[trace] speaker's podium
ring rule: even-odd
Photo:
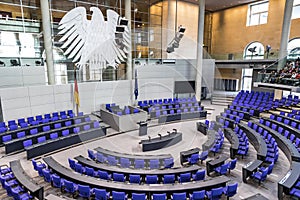
[[[145,121],[140,121],[139,123],[138,121],[139,127],[139,136],[142,136],[147,135],[147,122]]]
[[[281,84],[268,83],[258,82],[254,82],[253,85],[255,87],[261,88],[274,89],[274,99],[281,99],[283,94],[283,91],[287,91],[299,93],[300,91],[300,87],[296,86],[285,85]]]

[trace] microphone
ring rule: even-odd
[[[157,134],[160,136],[160,140],[162,136],[161,135],[161,134]]]
[[[148,135],[149,141],[151,141],[151,137],[149,136]]]
[[[177,129],[173,129],[174,132],[177,133]]]
[[[170,135],[171,133],[168,131],[167,132],[170,137]]]

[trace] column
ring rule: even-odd
[[[48,80],[48,84],[51,85],[55,84],[55,77],[54,68],[53,55],[52,42],[51,25],[50,14],[49,5],[49,1],[47,0],[40,0],[41,7],[42,21],[43,32],[44,44],[45,51],[46,55],[47,73]]]
[[[201,95],[202,77],[202,73],[203,55],[203,43],[204,27],[205,9],[205,0],[199,0],[198,22],[198,29],[197,48],[197,53],[196,72],[196,78],[195,82],[196,96],[197,101],[200,101],[201,99]]]
[[[286,57],[288,53],[287,51],[287,47],[289,39],[291,22],[292,11],[293,9],[293,4],[294,0],[286,0],[284,13],[283,20],[281,38],[281,40],[279,54],[279,58],[278,56],[279,61],[278,65],[277,70],[281,69],[285,64],[286,62]]]
[[[133,101],[133,95],[134,97],[133,90],[133,85],[132,81],[133,73],[134,70],[131,68],[133,68],[132,63],[132,43],[131,39],[132,35],[131,24],[131,0],[125,0],[125,18],[128,19],[128,28],[130,32],[130,39],[129,43],[130,43],[128,50],[126,66],[126,79],[131,81],[130,88],[130,102],[132,105]]]

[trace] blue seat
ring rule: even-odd
[[[73,129],[73,133],[77,134],[78,133],[80,132],[80,127],[74,127]]]
[[[230,161],[230,163],[228,167],[229,172],[230,174],[230,171],[234,169],[236,166],[237,158],[235,158],[235,159]]]
[[[112,191],[112,199],[115,200],[126,200],[127,198],[127,194],[124,193],[126,192],[120,192]]]
[[[79,163],[75,163],[75,171],[81,174],[85,173],[85,167],[84,167]]]
[[[189,182],[191,181],[191,173],[189,172],[187,173],[180,174],[180,177],[179,175],[178,180],[180,183]]]
[[[93,168],[89,167],[86,166],[85,169],[85,173],[87,176],[91,176],[94,177],[95,176],[95,172]]]
[[[75,164],[76,164],[75,160],[68,158],[68,162],[71,169],[75,170]]]
[[[11,189],[11,193],[15,200],[26,200],[33,199],[33,198],[29,193],[24,191],[24,189],[20,186],[16,186],[18,187],[12,187]]]
[[[251,175],[251,177],[259,181],[259,185],[262,183],[260,182],[266,180],[268,171],[268,168],[266,168],[260,172],[258,171]]]
[[[44,118],[47,119],[51,119],[51,115],[48,113],[49,114],[44,114]]]
[[[138,169],[143,169],[145,167],[145,163],[143,159],[135,159],[135,168]]]
[[[97,159],[96,158],[95,154],[92,150],[88,149],[88,157],[93,160]]]
[[[43,126],[42,128],[43,132],[49,131],[50,130],[50,126],[48,124],[47,126]]]
[[[152,200],[166,200],[167,199],[166,194],[167,193],[162,193],[164,194],[153,194],[152,196]]]
[[[64,130],[62,132],[62,136],[66,136],[69,135],[69,129]]]
[[[63,187],[62,186],[63,181],[58,175],[54,174],[52,175],[52,179],[51,183],[52,187],[59,188]]]
[[[205,198],[205,190],[201,190],[203,191],[195,191],[191,194],[189,195],[190,199],[191,200],[204,200]]]
[[[95,121],[93,124],[94,129],[95,128],[99,128],[100,126],[100,125],[99,121]]]
[[[66,192],[71,193],[74,197],[76,190],[77,192],[77,185],[70,181],[66,180],[65,181],[64,179],[63,184],[61,191],[64,192]]]
[[[90,117],[86,117],[85,120],[85,122],[90,122],[91,120],[91,118]]]
[[[106,190],[104,189],[100,189],[94,188],[93,193],[94,191],[95,200],[105,200],[109,199],[110,195],[110,192],[106,192]]]
[[[120,160],[120,166],[124,168],[129,168],[131,165],[131,163],[129,159],[127,158],[125,158],[121,157]]]
[[[65,126],[71,126],[72,124],[72,122],[70,121],[65,121]]]
[[[98,170],[98,175],[100,179],[109,180],[111,179],[111,175],[109,175],[107,171]]]
[[[28,126],[28,124],[26,123],[21,123],[20,126],[22,128],[27,128]]]
[[[58,138],[58,133],[56,131],[55,133],[51,133],[50,135],[50,139],[54,139]]]
[[[49,183],[51,182],[52,177],[49,169],[45,168],[42,169],[42,170],[44,178],[45,181]]]
[[[165,159],[164,160],[164,168],[170,168],[174,166],[174,159],[172,158],[167,158]]]
[[[39,161],[36,161],[33,157],[32,162],[32,164],[35,171],[39,170],[37,168],[38,166],[44,168],[47,166],[43,163]]]
[[[209,197],[207,198],[211,200],[220,199],[223,193],[223,188],[221,187],[217,188],[214,188],[210,191],[206,191],[206,196]]]
[[[229,167],[229,164],[231,163],[226,163],[222,165],[221,166],[214,169],[214,171],[221,175],[225,175],[226,174]]]
[[[147,195],[144,193],[132,193],[132,198],[130,199],[135,200],[147,200]]]
[[[113,180],[116,181],[121,182],[125,182],[126,178],[124,175],[125,174],[117,173],[113,173]]]
[[[58,118],[59,117],[59,113],[57,112],[53,112],[52,115],[52,117],[57,117]]]
[[[60,113],[60,116],[65,116],[66,114],[67,116],[66,111],[60,111],[59,115]]]
[[[23,146],[24,148],[28,147],[32,145],[32,140],[30,139],[28,140],[23,141]]]
[[[31,135],[36,134],[38,133],[38,129],[36,128],[32,129],[30,129],[30,133]]]
[[[7,142],[12,140],[12,136],[10,135],[5,135],[3,136],[2,137],[2,142]]]
[[[15,120],[9,120],[8,122],[8,126],[17,125]]]
[[[223,192],[227,197],[228,200],[230,198],[228,197],[233,197],[237,192],[238,183],[232,183],[234,184],[230,184],[223,188]]]
[[[0,168],[0,174],[6,174],[11,172],[11,168],[9,166],[5,165],[1,165]]]
[[[201,165],[202,163],[206,158],[207,160],[208,155],[208,151],[204,151],[202,152],[201,153],[199,158],[201,161]]]
[[[86,198],[90,198],[91,194],[91,190],[89,186],[88,185],[84,185],[78,184],[78,195],[81,197]]]
[[[109,165],[116,166],[118,164],[118,160],[115,160],[117,159],[113,156],[109,156],[111,155],[107,156],[107,161]]]
[[[96,161],[100,162],[101,163],[107,162],[106,161],[107,159],[103,154],[96,152]]]
[[[198,163],[198,162],[200,158],[200,156],[197,152],[196,154],[192,154],[191,157],[188,158],[189,165],[190,164],[194,164]]]
[[[158,180],[158,176],[156,175],[146,175],[146,183],[149,184],[157,184]]]
[[[10,125],[9,128],[10,131],[15,130],[19,129],[18,128],[18,126],[16,125]]]
[[[160,163],[158,159],[152,159],[154,160],[150,160],[149,163],[149,168],[152,169],[159,169],[160,167]]]
[[[80,124],[81,123],[81,119],[75,119],[74,124]]]
[[[173,174],[166,174],[168,175],[164,175],[163,179],[163,183],[166,184],[170,184],[175,183],[175,175]]]
[[[140,184],[141,179],[140,175],[130,174],[129,177],[129,182],[132,183]]]
[[[171,199],[174,200],[186,200],[186,192],[182,192],[184,193],[173,193],[173,195],[171,195]]]
[[[55,130],[56,129],[61,128],[61,123],[57,123],[55,124],[54,125]]]
[[[205,169],[201,170],[199,170],[194,174],[192,176],[193,180],[195,181],[204,180],[205,176]]]
[[[46,136],[42,136],[37,138],[38,143],[41,143],[46,141]]]

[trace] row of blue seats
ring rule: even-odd
[[[208,151],[202,151],[201,154],[197,153],[193,154],[189,157],[188,158],[188,162],[190,165],[197,164],[198,164],[199,161],[201,161],[201,163],[208,158]]]
[[[39,133],[38,128],[33,128],[29,130],[29,134],[25,134],[27,133],[25,131],[21,131],[17,133],[17,138],[13,138],[11,134],[9,134],[2,136],[2,140],[3,142],[7,142],[12,140],[24,137],[27,135],[34,135]],[[48,131],[58,129],[64,127],[71,126],[73,122],[68,120],[63,123],[58,123],[54,124],[54,126],[52,130],[51,127],[51,126],[44,124],[46,125],[42,127],[42,132],[46,132]],[[83,122],[83,120],[81,119],[75,119],[74,122],[74,124],[79,124]],[[86,117],[84,120],[85,122],[89,122],[91,121],[90,117]],[[96,124],[94,124],[94,126],[99,126]],[[88,128],[88,127],[89,126],[85,127]]]
[[[291,195],[298,198],[299,200],[300,196],[300,180],[298,179],[297,183],[292,187],[289,193]]]
[[[247,126],[251,128],[260,134],[264,139],[267,145],[267,156],[265,160],[265,162],[272,163],[276,163],[278,159],[279,155],[278,149],[278,145],[274,138],[272,136],[268,131],[261,127],[257,124],[252,122],[253,121],[249,121]],[[260,124],[264,125],[264,121],[262,120],[260,120]],[[271,127],[267,125],[267,124],[265,125],[269,127]],[[275,131],[277,130],[272,129]]]
[[[237,126],[236,126],[234,130],[234,131],[238,137],[239,140],[239,144],[237,154],[242,156],[242,160],[243,158],[243,157],[247,155],[249,148],[249,141],[247,136],[244,131]]]
[[[84,125],[82,130],[80,130],[80,127],[74,127],[71,132],[71,133],[69,129],[62,130],[61,135],[59,136],[60,135],[56,132],[50,134],[49,137],[43,136],[37,138],[37,143],[42,143],[48,141],[46,140],[51,140],[56,139],[60,137],[64,137],[68,136],[69,134],[77,134],[81,132],[79,131],[86,131],[92,128],[97,128],[101,127],[100,126],[98,121],[95,121],[92,127],[89,125]],[[28,139],[28,140],[23,141],[23,145],[24,149],[33,145],[34,143],[32,139]]]
[[[229,119],[233,120],[237,123],[241,123],[239,122],[243,119],[235,115],[226,113],[222,113],[222,116]]]
[[[234,110],[228,109],[227,108],[225,112],[228,114],[232,115],[237,116],[242,120],[244,119],[244,113],[243,112],[239,112]]]
[[[300,121],[299,123],[293,120],[288,119],[284,118],[284,120],[282,117],[278,116],[276,118],[277,121],[282,122],[287,125],[291,126],[296,129],[298,128],[300,131]],[[289,116],[287,117],[293,118],[297,120],[300,120],[300,115],[296,115],[294,116]],[[274,113],[273,115],[272,113],[270,116],[270,119],[274,119],[275,117]],[[281,116],[285,116],[285,112],[281,111],[280,114]],[[290,112],[289,114],[291,114]]]
[[[237,161],[237,158],[234,159],[225,163],[218,167],[214,168],[214,171],[220,175],[226,175],[228,171],[230,174],[230,171],[235,169]]]
[[[197,102],[195,103],[190,103],[184,104],[186,103],[180,104],[173,104],[158,106],[153,106],[148,108],[148,112],[155,111],[155,110],[159,110],[174,109],[174,108],[177,109],[181,108],[182,109],[188,107],[188,108],[193,107],[199,107],[199,103]]]
[[[201,107],[190,107],[192,108],[177,109],[169,110],[165,110],[159,111],[161,110],[156,110],[155,113],[156,117],[158,117],[162,115],[170,115],[178,113],[185,113],[192,112],[203,111],[203,108]]]
[[[300,110],[293,110],[289,113],[287,113],[283,111],[280,111],[280,115],[285,116],[290,118],[294,118],[298,120],[300,120]]]
[[[191,102],[195,102],[197,101],[195,97],[191,97],[193,98],[174,98],[162,99],[146,100],[142,101],[138,101],[138,105],[143,107],[144,106],[160,104],[169,104],[180,103]]]
[[[63,115],[58,115],[58,111],[57,114],[53,117],[50,116],[50,114],[45,114],[45,118],[41,115],[36,116],[36,118],[32,117],[28,117],[26,122],[25,118],[22,118],[18,119],[18,123],[17,124],[15,120],[11,120],[8,122],[8,126],[5,125],[5,122],[0,122],[0,133],[4,133],[3,132],[16,130],[20,128],[24,128],[40,124],[45,124],[52,121],[57,121],[61,119],[65,119],[72,118],[75,116],[72,112],[70,115],[67,115],[65,111],[63,111],[61,112],[65,114]],[[83,112],[79,112],[81,113],[78,113],[78,116],[83,116]]]
[[[116,157],[109,155],[105,156],[101,153],[97,152],[95,154],[92,150],[88,150],[88,156],[93,160],[102,163],[106,163],[109,165],[113,166],[117,166],[117,165],[124,168],[128,168],[131,166],[138,169],[142,169],[146,168],[146,165],[144,160],[142,159],[135,159],[134,164],[133,166],[132,164],[128,158],[122,158],[122,157],[118,159]],[[158,159],[151,159],[149,162],[149,168],[152,169],[159,169],[160,167],[160,163]],[[174,163],[174,159],[172,158],[168,158],[164,159],[164,168],[169,168],[173,167]]]
[[[2,188],[6,189],[7,195],[14,198],[14,200],[22,200],[33,199],[33,198],[25,188],[16,180],[14,175],[11,171],[11,169],[7,166],[2,165],[1,167],[0,174],[0,179],[2,187]]]
[[[126,200],[129,195],[124,192],[112,191],[111,194],[104,189],[91,188],[87,185],[82,185],[78,184],[78,185],[70,181],[61,178],[55,174],[51,174],[51,171],[47,169],[43,163],[38,163],[34,161],[33,165],[36,171],[38,171],[40,176],[44,177],[44,181],[51,183],[52,187],[59,188],[64,192],[71,193],[73,197],[79,196],[85,198],[89,198],[92,196],[97,200],[104,200],[112,198],[118,200]],[[237,192],[238,183],[234,183],[228,185],[225,187],[214,188],[210,191],[204,191],[206,190],[198,191],[194,191],[190,193],[182,192],[184,193],[174,193],[171,195],[171,199],[178,200],[186,200],[187,196],[192,200],[205,199],[205,197],[212,199],[219,199],[224,193],[228,198],[234,196]],[[132,200],[147,200],[148,198],[145,193],[131,193],[130,196]],[[151,199],[156,200],[162,200],[167,199],[166,193],[160,194],[155,194],[155,193],[151,195]],[[40,168],[42,172],[40,174]]]
[[[224,133],[220,128],[217,132],[215,142],[213,147],[211,149],[210,147],[210,152],[213,152],[214,155],[219,152],[219,151],[222,147],[224,140]]]
[[[182,183],[186,182],[204,180],[205,178],[205,170],[199,170],[194,174],[193,174],[189,172],[181,174],[176,178],[175,174],[168,174],[163,176],[162,180],[159,180],[158,175],[146,175],[145,180],[143,180],[139,174],[130,174],[128,178],[124,174],[115,172],[111,174],[110,175],[107,171],[97,170],[96,170],[90,167],[84,166],[77,162],[71,159],[68,159],[70,164],[70,168],[79,173],[98,178],[108,180],[120,182],[125,182],[127,181],[132,184],[139,184],[143,183],[148,184],[159,184],[160,182],[163,184],[173,184],[177,181],[179,183]]]

